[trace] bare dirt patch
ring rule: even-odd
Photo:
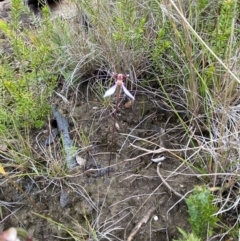
[[[85,165],[77,166],[67,173],[63,174],[64,158],[62,154],[62,143],[59,137],[49,146],[40,145],[47,135],[45,131],[51,131],[48,124],[43,130],[43,136],[40,131],[32,133],[32,146],[35,150],[34,162],[43,166],[43,173],[31,175],[31,169],[26,174],[26,178],[17,173],[11,176],[36,204],[35,207],[14,187],[9,184],[5,179],[1,178],[1,189],[2,215],[1,229],[5,229],[11,226],[22,226],[31,232],[35,240],[59,240],[63,237],[73,241],[68,232],[74,233],[78,240],[172,240],[180,236],[177,227],[189,230],[188,217],[184,200],[174,194],[161,180],[157,172],[158,164],[150,160],[165,157],[158,171],[174,191],[183,196],[199,182],[196,178],[191,178],[191,171],[178,159],[168,153],[153,153],[161,147],[173,147],[173,141],[175,134],[168,131],[173,128],[175,120],[160,110],[143,96],[137,96],[136,100],[130,107],[126,106],[127,100],[123,100],[120,105],[117,120],[119,130],[115,132],[113,147],[111,142],[112,138],[114,104],[103,107],[103,103],[92,97],[85,98],[84,89],[69,97],[69,104],[65,104],[59,97],[54,100],[62,114],[69,119],[71,136],[78,150],[78,155],[86,161]],[[133,146],[153,150],[150,154]],[[109,165],[110,151],[112,151],[111,169],[107,169]],[[44,173],[47,167],[48,173]],[[101,172],[97,169],[106,170]]]

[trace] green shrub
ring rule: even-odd
[[[179,228],[178,229],[181,234],[182,234],[183,238],[184,239],[173,240],[176,241],[200,241],[202,240],[194,235],[196,234],[191,233],[189,234],[187,233],[183,230]]]
[[[14,122],[14,125],[20,127],[41,127],[43,124],[46,117],[50,110],[48,102],[48,99],[53,89],[57,78],[53,68],[53,58],[54,46],[48,40],[41,29],[30,30],[29,28],[22,26],[22,15],[26,10],[23,5],[23,1],[19,0],[13,0],[11,7],[11,18],[10,22],[0,19],[0,30],[5,34],[5,41],[7,41],[10,49],[11,49],[11,54],[5,53],[4,48],[2,51],[0,73],[0,88],[2,101],[0,108],[0,122],[1,130],[5,130],[4,125],[8,124],[7,128],[9,130],[10,121]],[[4,119],[8,120],[8,123],[4,120]]]
[[[195,188],[194,193],[187,198],[186,201],[188,208],[188,212],[190,216],[189,220],[192,228],[193,234],[197,236],[198,237],[204,238],[208,233],[208,236],[212,236],[214,227],[217,227],[217,223],[219,220],[217,216],[214,216],[218,209],[213,203],[214,198],[210,191],[204,186],[199,187]]]

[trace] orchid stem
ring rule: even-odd
[[[120,96],[120,88],[118,88],[116,95],[116,105],[114,113],[114,120],[112,134],[111,142],[110,153],[109,161],[108,176],[109,176],[110,167],[112,158],[114,143],[115,145],[115,138],[114,140],[116,127],[117,117],[118,108]]]

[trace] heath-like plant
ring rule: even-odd
[[[0,30],[5,36],[11,50],[11,55],[4,49],[2,49],[2,53],[0,72],[0,90],[1,98],[0,113],[7,114],[8,118],[6,119],[13,121],[16,126],[23,127],[40,127],[43,125],[43,121],[50,110],[47,101],[57,79],[53,70],[53,66],[49,66],[52,61],[54,47],[47,39],[46,35],[42,35],[41,28],[32,30],[22,25],[22,18],[23,14],[26,10],[21,0],[13,0],[11,3],[11,18],[9,22],[2,19],[0,19]],[[0,114],[0,125],[3,125],[7,122],[3,122]]]

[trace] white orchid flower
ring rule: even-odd
[[[20,228],[16,228],[12,227],[7,230],[0,232],[0,241],[20,241],[19,237],[23,238],[26,241],[32,241],[32,238],[27,236],[29,235],[27,233],[24,229]]]
[[[9,229],[5,231],[0,233],[0,241],[20,241],[17,236],[17,229],[15,228],[9,228]]]
[[[114,86],[110,87],[106,92],[105,91],[104,98],[108,96],[110,96],[114,94],[119,87],[120,89],[119,93],[123,88],[124,93],[132,99],[134,100],[135,99],[133,95],[128,91],[123,82],[123,80],[127,78],[128,76],[129,75],[118,74],[114,74],[115,79],[116,77],[116,82]]]

